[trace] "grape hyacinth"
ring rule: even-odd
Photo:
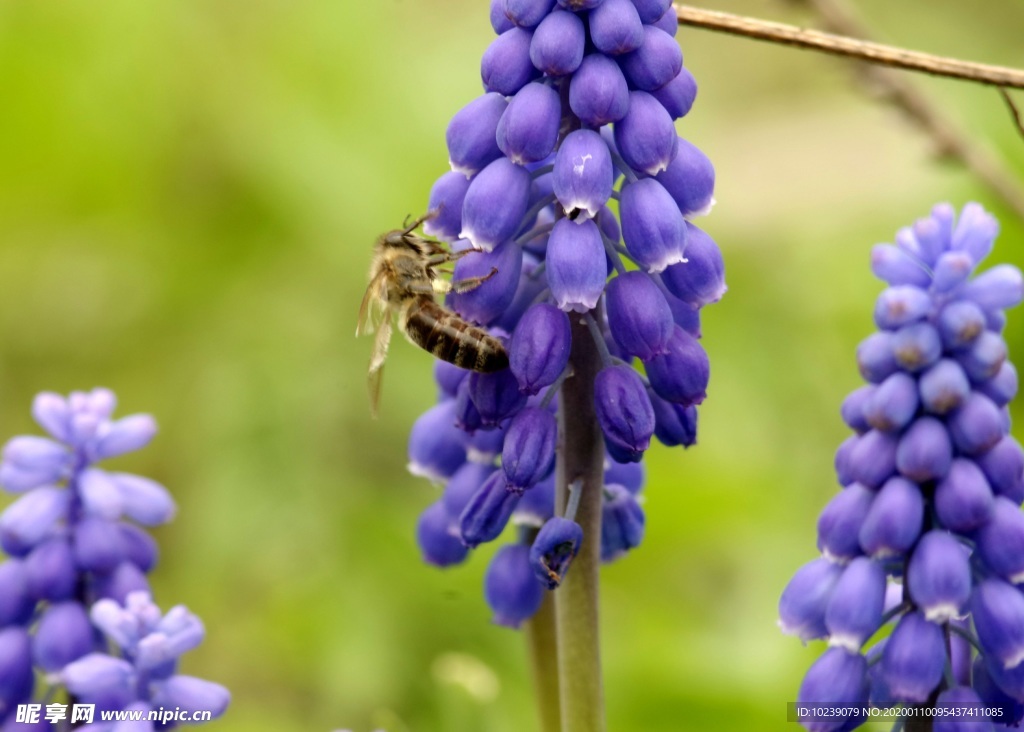
[[[688,219],[708,212],[713,202],[714,170],[706,156],[676,133],[674,121],[691,110],[697,85],[683,65],[671,3],[624,0],[492,0],[491,24],[498,35],[484,53],[480,69],[485,93],[454,114],[446,134],[450,167],[431,190],[425,232],[460,250],[470,246],[482,251],[461,258],[454,267],[455,281],[497,268],[498,273],[470,292],[448,295],[447,307],[505,340],[511,368],[495,374],[469,373],[443,362],[435,367],[440,400],[414,425],[409,443],[410,470],[445,486],[442,496],[421,515],[416,534],[425,561],[443,568],[463,562],[472,548],[500,537],[509,523],[518,526],[517,542],[497,552],[487,572],[485,594],[497,623],[517,628],[538,610],[544,589],[557,589],[586,542],[598,542],[605,562],[622,556],[641,542],[645,518],[638,497],[643,481],[641,461],[653,438],[686,448],[696,442],[697,407],[704,399],[709,376],[708,359],[700,343],[699,310],[721,298],[725,290],[722,256],[713,240]],[[561,413],[555,394],[581,370],[570,358],[579,337],[591,341],[598,359],[591,408],[605,444],[600,535],[591,536],[573,519],[582,486],[556,511],[555,452],[566,422],[582,415]],[[646,377],[634,368],[636,358],[644,365]]]
[[[156,434],[156,422],[145,413],[114,419],[116,396],[105,388],[63,396],[44,391],[35,398],[31,414],[51,437],[19,436],[6,442],[0,463],[0,486],[18,496],[0,515],[0,547],[9,557],[0,567],[0,730],[28,729],[15,720],[15,708],[32,700],[37,669],[46,683],[37,690],[39,699],[51,700],[55,687],[62,685],[74,698],[85,700],[88,694],[80,692],[95,679],[99,684],[113,663],[126,663],[106,654],[106,647],[94,628],[109,624],[110,608],[126,602],[150,618],[155,610],[148,604],[149,584],[145,575],[157,564],[157,545],[142,528],[164,524],[174,516],[176,505],[165,487],[148,478],[99,468],[98,463],[145,447]],[[100,695],[96,703],[104,709],[124,709],[137,702],[149,700],[148,681],[167,680],[165,698],[188,700],[191,710],[213,710],[192,680],[171,681],[177,654],[197,645],[203,632],[197,618],[176,608],[144,643],[148,667],[121,679],[132,683],[132,694]],[[142,651],[122,644],[119,656]],[[227,698],[225,690],[217,707],[222,712]],[[108,727],[96,723],[88,728],[102,730]],[[160,729],[174,728],[173,721]],[[119,633],[130,632],[126,624]]]
[[[975,272],[992,248],[999,227],[994,218],[972,202],[957,216],[949,204],[936,205],[929,216],[898,232],[895,244],[880,244],[871,251],[871,270],[889,286],[877,298],[873,317],[879,329],[857,347],[858,367],[868,384],[852,392],[842,405],[843,420],[855,433],[836,452],[836,470],[842,489],[822,511],[818,524],[819,557],[798,570],[779,602],[780,628],[804,640],[827,639],[829,650],[810,668],[799,690],[799,703],[809,705],[982,705],[1004,709],[1000,724],[1015,725],[1024,713],[1024,518],[1024,450],[1010,434],[1008,404],[1017,392],[1017,375],[1003,339],[1004,312],[1024,299],[1024,278],[1014,266],[1002,265]],[[865,720],[810,715],[800,720],[809,731],[851,730]],[[943,719],[941,730],[984,729],[976,715],[967,723]],[[885,626],[893,626],[887,639],[872,641]]]

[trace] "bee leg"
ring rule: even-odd
[[[475,253],[483,253],[483,250],[471,247],[460,251],[454,252],[443,250],[430,256],[427,261],[428,266],[435,266],[457,261],[468,254]]]
[[[407,215],[403,223],[404,230],[403,232],[403,236],[411,234],[414,230],[418,228],[426,221],[434,217],[438,213],[435,211],[428,211],[428,212],[410,223],[411,214]]]
[[[434,283],[435,288],[439,287],[439,283],[443,283],[446,289],[443,292],[452,291],[459,294],[468,292],[478,287],[493,276],[498,272],[497,268],[492,268],[488,274],[481,276],[467,278],[453,282],[449,282],[442,280],[435,280]]]

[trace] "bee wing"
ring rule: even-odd
[[[377,417],[380,396],[383,368],[389,345],[392,329],[390,319],[386,319],[381,324],[376,336],[368,374],[368,384],[371,412],[372,416]]]
[[[384,288],[385,284],[385,273],[379,273],[368,285],[360,306],[356,332],[357,336],[373,333],[384,311],[383,301],[385,296]]]

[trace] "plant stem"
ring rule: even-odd
[[[547,593],[538,612],[527,624],[526,633],[540,725],[538,729],[542,732],[561,732],[560,719],[559,686],[555,620],[554,599],[552,593]]]
[[[575,374],[563,384],[559,394],[561,423],[557,470],[556,508],[561,516],[568,501],[570,483],[579,480],[580,502],[575,519],[583,529],[585,538],[578,554],[555,597],[562,732],[605,732],[605,726],[601,666],[600,662],[598,611],[602,490],[604,457],[603,440],[596,417],[594,402],[594,380],[601,366],[600,354],[583,318],[573,315],[571,363]]]

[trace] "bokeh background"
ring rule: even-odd
[[[123,412],[151,411],[163,429],[152,446],[121,464],[166,483],[180,503],[177,521],[156,531],[164,556],[153,578],[159,604],[186,603],[207,622],[208,642],[186,658],[184,671],[225,683],[235,694],[229,713],[210,729],[237,731],[517,732],[534,728],[522,636],[491,624],[479,588],[491,550],[483,549],[465,566],[444,573],[422,565],[413,538],[414,519],[436,490],[405,473],[405,439],[411,423],[434,399],[430,357],[401,341],[392,345],[380,420],[369,419],[364,377],[371,342],[352,337],[374,236],[424,209],[430,184],[447,167],[443,133],[450,115],[479,93],[478,58],[492,37],[485,0],[249,0],[243,4],[220,0],[0,2],[0,436],[34,430],[27,413],[34,392],[106,385],[118,391]],[[872,328],[872,300],[882,286],[868,272],[868,250],[941,200],[984,202],[1004,221],[995,258],[1024,263],[1024,226],[969,173],[935,161],[931,143],[852,84],[849,66],[835,59],[686,28],[678,36],[701,93],[679,129],[717,164],[719,205],[702,223],[727,256],[728,296],[705,312],[704,341],[714,368],[696,449],[654,449],[649,453],[648,532],[644,547],[604,572],[602,615],[609,729],[618,732],[702,730],[792,730],[784,711],[818,648],[780,635],[775,626],[777,596],[794,570],[814,556],[815,516],[836,489],[831,454],[847,433],[837,414],[841,398],[859,383],[852,352]],[[855,5],[882,38],[911,47],[1023,67],[1024,6],[1013,0],[862,0]],[[996,92],[962,82],[915,78],[971,136],[1024,178],[1024,145]],[[782,2],[716,0],[718,8],[798,22],[809,19]],[[1008,336],[1018,359],[1024,357],[1024,313],[1011,314]]]

